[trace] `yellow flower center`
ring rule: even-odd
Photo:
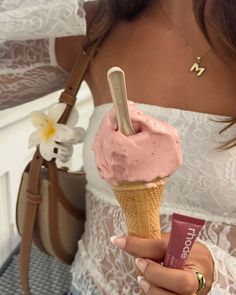
[[[53,137],[54,135],[55,137],[56,132],[56,128],[54,122],[51,122],[49,120],[47,126],[44,127],[41,134],[43,140],[47,140]]]

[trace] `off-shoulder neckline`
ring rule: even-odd
[[[182,113],[191,114],[194,116],[201,117],[214,118],[223,119],[227,119],[231,118],[230,116],[215,114],[208,113],[195,111],[181,109],[169,107],[160,106],[158,105],[154,105],[146,103],[136,103],[138,107],[140,107],[145,113],[145,111],[149,111],[150,113],[150,108],[158,110],[162,110],[169,111],[177,113]],[[111,103],[104,103],[97,106],[95,106],[94,111],[95,113],[100,112],[107,111],[111,108],[113,104]]]

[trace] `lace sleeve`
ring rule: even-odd
[[[68,74],[57,65],[55,54],[55,39],[60,37],[86,35],[86,22],[84,4],[84,0],[0,0],[0,105],[0,110],[18,105],[42,96],[64,87]]]
[[[16,41],[8,41],[0,42],[0,110],[18,105],[40,97],[59,89],[63,88],[68,77],[68,74],[57,66],[55,51],[55,39],[37,39],[39,40]]]
[[[0,40],[25,40],[53,38],[77,35],[86,35],[86,25],[84,5],[84,0],[17,0],[0,0]]]
[[[204,241],[200,240],[203,244],[207,246],[211,253],[214,261],[215,267],[215,274],[214,281],[210,294],[213,295],[221,295],[236,294],[236,257],[231,255],[227,252],[221,248],[213,244],[208,241]]]

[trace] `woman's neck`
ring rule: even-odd
[[[190,24],[194,24],[192,23],[196,21],[195,20],[193,11],[193,7],[192,0],[159,0],[158,3],[161,8],[171,21],[173,25],[177,27],[180,31],[185,31],[186,27],[189,27]]]
[[[153,0],[152,3],[147,11],[148,15],[147,15],[153,22],[157,21],[162,23],[163,27],[165,27],[169,30],[173,32],[180,40],[184,44],[189,47],[193,48],[192,51],[200,52],[205,52],[209,49],[209,45],[199,28],[196,21],[194,14],[193,7],[193,0],[158,0],[160,1]]]
[[[192,4],[192,0],[159,0],[158,2],[160,3],[162,7],[166,9],[173,17],[178,16],[179,16],[180,13],[185,13],[191,11],[193,6]],[[184,14],[181,15],[184,16]]]

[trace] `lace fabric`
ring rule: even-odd
[[[0,40],[19,40],[44,39],[75,35],[86,35],[86,27],[85,12],[83,7],[84,1],[82,0],[36,0],[0,0],[0,24],[1,28],[0,35]]]
[[[83,294],[91,294],[90,287],[94,285],[100,290],[101,294],[122,294],[126,295],[131,294],[141,294],[136,278],[136,271],[134,267],[134,262],[132,257],[111,244],[109,240],[113,232],[116,235],[120,235],[127,232],[122,211],[118,205],[112,206],[108,203],[95,198],[91,193],[88,193],[87,198],[87,211],[90,217],[94,217],[87,219],[85,234],[83,238],[79,243],[79,251],[76,256],[74,264],[72,268],[73,284],[79,290],[83,289]],[[82,277],[87,277],[85,284],[80,282]]]
[[[219,131],[224,125],[214,121],[223,119],[223,117],[174,109],[138,104],[139,108],[150,115],[167,121],[175,126],[180,133],[184,159],[182,167],[173,175],[169,178],[165,189],[163,203],[161,209],[161,217],[162,231],[166,232],[170,231],[171,223],[171,213],[177,212],[192,216],[200,217],[206,219],[206,224],[201,232],[200,241],[208,247],[212,254],[215,264],[215,280],[210,295],[236,294],[236,213],[236,179],[235,175],[236,155],[236,149],[222,152],[216,149],[220,143],[230,138],[235,132],[234,128],[220,135]],[[94,157],[91,147],[95,135],[106,112],[110,109],[111,105],[107,104],[96,108],[91,120],[84,146],[84,167],[86,171],[88,180],[87,191],[87,220],[85,233],[79,244],[79,249],[72,267],[73,284],[78,290],[83,286],[84,294],[93,294],[88,289],[95,285],[102,294],[141,294],[136,278],[136,273],[133,258],[111,244],[109,240],[111,235],[121,235],[127,231],[123,213],[113,195],[112,191],[107,183],[101,179],[97,171]],[[80,283],[86,276],[86,282]]]
[[[41,39],[37,40],[15,41],[8,41],[0,42],[0,110],[1,110],[19,105],[35,99],[52,92],[63,88],[68,78],[68,73],[65,72],[57,66],[55,51],[55,39]]]
[[[0,24],[1,28],[0,33],[0,110],[16,106],[43,96],[64,87],[69,74],[58,67],[56,60],[55,49],[55,38],[60,37],[86,34],[86,23],[84,5],[83,0],[15,0],[0,0]]]
[[[139,105],[140,109],[155,117],[167,121],[178,129],[181,137],[184,159],[184,164],[174,175],[170,177],[166,186],[161,212],[162,231],[170,231],[170,217],[173,212],[177,212],[207,219],[206,227],[201,232],[200,240],[210,249],[215,262],[215,280],[210,295],[236,294],[236,234],[236,149],[222,152],[216,149],[220,143],[230,139],[236,131],[233,127],[219,136],[220,124],[210,119],[220,120],[222,117],[148,105]],[[0,21],[1,27],[0,40],[0,110],[24,103],[64,87],[68,74],[57,66],[55,53],[55,37],[84,34],[85,28],[84,11],[82,7],[83,1],[77,0],[36,0],[0,0]],[[88,177],[87,212],[87,220],[85,234],[79,244],[79,250],[72,267],[73,285],[84,294],[88,295],[101,294],[141,294],[137,281],[133,258],[111,244],[109,240],[111,235],[119,235],[126,232],[126,228],[123,214],[109,186],[100,177],[97,172],[94,156],[91,147],[96,133],[105,113],[112,106],[107,104],[96,108],[91,120],[84,147],[84,166]]]

